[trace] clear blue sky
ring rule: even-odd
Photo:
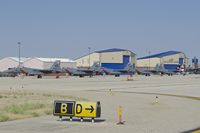
[[[29,57],[65,57],[74,59],[88,53],[88,47],[91,47],[91,51],[100,50],[111,48],[122,48],[131,50],[136,53],[138,57],[148,55],[148,51],[155,53],[173,50],[182,51],[186,53],[189,58],[196,56],[200,59],[200,0],[125,0],[0,0],[0,57],[11,56],[18,56],[18,47],[17,42],[21,41],[22,49],[22,56]]]

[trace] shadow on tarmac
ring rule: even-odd
[[[61,120],[57,120],[59,121],[63,121],[72,122],[81,122],[81,119],[79,118],[73,118],[72,121],[69,119],[71,118],[64,118]],[[99,123],[107,121],[104,119],[94,119],[94,123]],[[88,122],[92,123],[92,119],[86,118],[82,120],[84,121],[82,122],[85,122],[90,123]]]

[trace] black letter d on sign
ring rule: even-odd
[[[80,114],[82,111],[82,105],[81,104],[77,104],[76,107],[76,114]]]

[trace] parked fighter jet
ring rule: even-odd
[[[4,71],[0,73],[0,77],[16,77],[20,72],[20,71],[19,67],[15,68],[9,68],[9,69]]]
[[[190,74],[200,74],[200,68],[189,68],[185,70],[187,71],[185,72],[188,72]]]
[[[113,69],[111,69],[103,68],[103,72],[104,71],[106,75],[114,75],[115,77],[119,77],[121,74],[122,73]]]
[[[151,76],[152,73],[148,70],[146,69],[136,69],[137,74],[141,75],[150,76]]]
[[[50,69],[37,69],[25,67],[9,68],[8,70],[1,72],[4,74],[12,75],[17,76],[17,75],[22,73],[28,76],[33,76],[37,75],[39,79],[40,77],[41,79],[42,75],[51,74],[57,74],[65,72],[61,69],[60,65],[60,61],[57,61],[55,62],[54,63]]]
[[[198,68],[194,70],[194,74],[200,74],[200,68]]]
[[[90,76],[91,77],[95,75],[99,75],[102,74],[103,70],[101,68],[99,63],[94,63],[92,67],[87,69],[83,69],[77,68],[78,69],[74,68],[71,68],[67,67],[69,68],[64,68],[67,73],[72,76],[80,76],[78,77]]]
[[[104,68],[102,68],[105,73],[105,74],[110,75],[114,75],[115,77],[119,77],[120,75],[125,74],[133,75],[135,72],[134,66],[130,63],[128,63],[126,67],[123,69],[109,69],[102,67]]]
[[[173,72],[175,71],[170,71],[167,69],[165,69],[163,64],[159,65],[157,65],[154,70],[150,70],[151,73],[156,75],[160,74],[158,75],[166,75],[171,76],[177,73]]]
[[[51,67],[52,68],[46,69],[39,69],[24,67],[21,68],[21,72],[24,73],[29,76],[33,76],[38,75],[38,77],[41,77],[43,75],[53,75],[51,74],[55,75],[63,73],[65,73],[65,72],[60,66],[60,61],[58,60],[59,61],[55,61]]]

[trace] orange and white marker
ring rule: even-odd
[[[158,104],[159,104],[159,100],[158,96],[156,96],[152,103],[153,105]]]

